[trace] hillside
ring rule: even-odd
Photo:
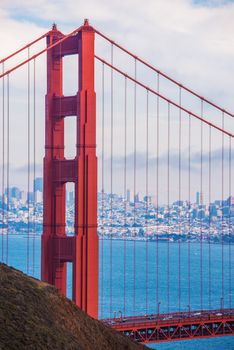
[[[136,344],[109,328],[105,326],[100,322],[93,319],[88,316],[67,299],[60,295],[54,287],[35,279],[30,278],[22,273],[3,264],[0,264],[0,350],[9,350],[13,349],[28,350],[95,350],[123,350],[146,349],[145,346]]]

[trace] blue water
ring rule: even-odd
[[[103,318],[122,313],[128,315],[157,313],[159,307],[161,312],[178,311],[179,305],[178,301],[179,293],[179,243],[169,243],[169,260],[170,264],[169,277],[169,301],[168,297],[168,243],[158,242],[158,248],[156,242],[141,242],[107,241],[99,242],[99,317]],[[191,251],[190,296],[191,300],[190,304],[191,310],[197,310],[201,308],[201,302],[204,309],[209,308],[209,299],[213,308],[219,308],[222,295],[222,245],[209,245],[204,243],[202,247],[203,265],[202,269],[203,273],[201,281],[200,276],[200,267],[201,247],[199,243],[192,243],[190,247]],[[159,350],[180,349],[189,350],[193,349],[200,350],[234,350],[234,336],[222,338],[196,340],[179,342],[161,343],[150,347]],[[26,258],[27,238],[23,235],[9,235],[9,245],[8,264],[26,272],[27,263]],[[230,276],[228,267],[231,265],[233,272],[233,258],[230,262],[230,257],[233,252],[234,246],[224,245],[224,307],[233,307],[234,278]],[[188,310],[188,286],[188,243],[180,243],[181,253],[181,276],[180,281],[181,289],[181,311]],[[40,278],[40,239],[38,235],[35,239],[35,263],[34,276]],[[71,263],[68,267],[68,287],[67,296],[71,297]],[[33,238],[30,238],[30,274],[33,274],[32,263],[32,256]],[[210,250],[211,272],[211,289],[209,294],[209,264],[209,248]],[[125,289],[124,286],[124,264],[125,266]],[[159,272],[157,281],[156,274],[157,268]],[[146,253],[148,257],[148,264],[146,264]],[[201,285],[203,297],[201,301]],[[159,253],[157,262],[157,247]],[[158,296],[157,293],[157,283],[158,281]],[[0,252],[1,250],[1,239],[0,241]],[[112,260],[110,253],[112,249]],[[134,255],[136,263],[134,265]],[[136,288],[134,293],[134,283]]]

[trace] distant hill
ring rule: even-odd
[[[100,322],[93,319],[80,310],[76,305],[58,293],[54,287],[35,279],[29,277],[18,271],[3,264],[0,264],[0,350],[98,350],[122,350],[147,349],[145,346],[136,344],[115,331],[105,326]]]

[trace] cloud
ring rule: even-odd
[[[233,0],[193,0],[193,3],[200,6],[217,7],[225,6],[229,4],[233,3]]]
[[[147,6],[142,6],[142,0],[129,0],[120,4],[116,1],[99,0],[84,2],[75,0],[65,1],[53,1],[41,0],[34,2],[27,0],[23,2],[18,0],[3,0],[0,14],[1,22],[5,32],[0,36],[3,48],[1,54],[9,53],[12,47],[18,47],[20,42],[28,40],[36,36],[44,30],[48,30],[54,21],[58,22],[58,26],[64,31],[69,31],[80,25],[87,16],[93,25],[140,56],[146,58],[147,60],[185,84],[198,90],[202,94],[233,110],[233,105],[231,93],[232,87],[232,81],[230,73],[233,69],[234,55],[233,33],[234,29],[233,17],[234,13],[234,1],[201,1],[179,0],[168,1],[160,0],[147,0]]]
[[[202,164],[205,171],[208,171],[208,166],[210,161],[213,166],[220,167],[222,163],[223,158],[225,167],[229,161],[229,148],[223,148],[223,156],[222,153],[222,149],[216,149],[211,152],[211,156],[210,157],[209,152],[205,151],[202,152]],[[190,169],[195,172],[199,172],[201,167],[201,152],[192,152],[190,155]],[[170,152],[169,161],[170,167],[179,170],[179,154],[178,150],[171,150]],[[137,169],[142,169],[146,167],[146,154],[139,151],[136,155],[136,165]],[[189,164],[189,158],[188,157],[189,153],[188,149],[182,151],[181,156],[181,170],[187,172]],[[114,168],[117,170],[123,170],[123,165],[125,161],[125,156],[114,156],[113,159]],[[158,158],[159,166],[166,167],[168,166],[168,153],[161,153]],[[133,153],[126,155],[126,162],[127,166],[133,168],[134,164],[134,154]],[[154,155],[148,155],[148,163],[150,167],[155,167],[157,159]],[[110,164],[112,158],[106,158],[105,161],[106,165]]]
[[[149,0],[143,5],[141,0],[129,0],[124,2],[104,0],[92,0],[84,2],[77,0],[51,0],[25,1],[13,0],[1,0],[0,19],[3,30],[0,34],[1,46],[1,58],[50,29],[53,22],[57,22],[59,29],[66,33],[81,25],[84,18],[88,17],[92,25],[139,56],[174,78],[197,91],[202,95],[223,106],[234,111],[233,96],[233,78],[231,73],[234,69],[234,40],[233,36],[234,28],[234,1],[156,0]],[[11,104],[11,122],[14,126],[13,137],[15,144],[11,149],[11,153],[15,152],[14,167],[19,170],[25,163],[27,158],[26,137],[27,127],[21,128],[27,116],[27,102],[22,103],[22,107],[17,109]],[[42,79],[46,76],[42,64],[38,73],[37,89],[43,97],[37,98],[38,138],[38,153],[37,157],[38,161],[42,160],[44,149],[44,104],[45,84]],[[27,78],[21,72],[12,83],[18,90],[15,100],[21,100],[21,94],[27,91],[26,86],[22,87]],[[178,99],[178,90],[168,89],[168,85],[161,79],[160,88],[163,94],[173,99]],[[147,80],[156,87],[156,75],[149,76],[149,72],[142,70],[138,77]],[[192,154],[194,170],[199,166],[199,141]],[[101,54],[108,54],[109,45],[105,46],[97,39],[97,45]],[[139,167],[144,167],[144,153],[139,153],[137,161]],[[184,104],[194,104],[185,92],[182,99]],[[117,56],[116,61],[125,70],[124,61]],[[176,167],[177,158],[176,152],[172,156],[171,162]],[[215,121],[220,124],[219,116],[214,113]],[[161,158],[162,163],[166,163],[166,153]],[[132,163],[132,155],[128,155],[128,163]],[[233,129],[233,120],[226,126]],[[204,153],[204,164],[207,164],[207,157]],[[121,164],[122,160],[121,155],[116,164]],[[181,163],[186,165],[186,155]],[[98,111],[100,112],[99,100],[97,100]],[[141,144],[145,144],[144,135]],[[20,149],[24,145],[24,152]],[[21,115],[24,110],[24,119]],[[140,109],[141,99],[138,104]],[[153,155],[151,161],[155,161]]]

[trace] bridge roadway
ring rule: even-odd
[[[177,340],[185,340],[197,338],[207,338],[212,337],[234,335],[234,308],[230,309],[202,310],[195,311],[157,314],[152,314],[141,316],[118,317],[101,320],[107,325],[119,331],[139,343],[161,342]]]

